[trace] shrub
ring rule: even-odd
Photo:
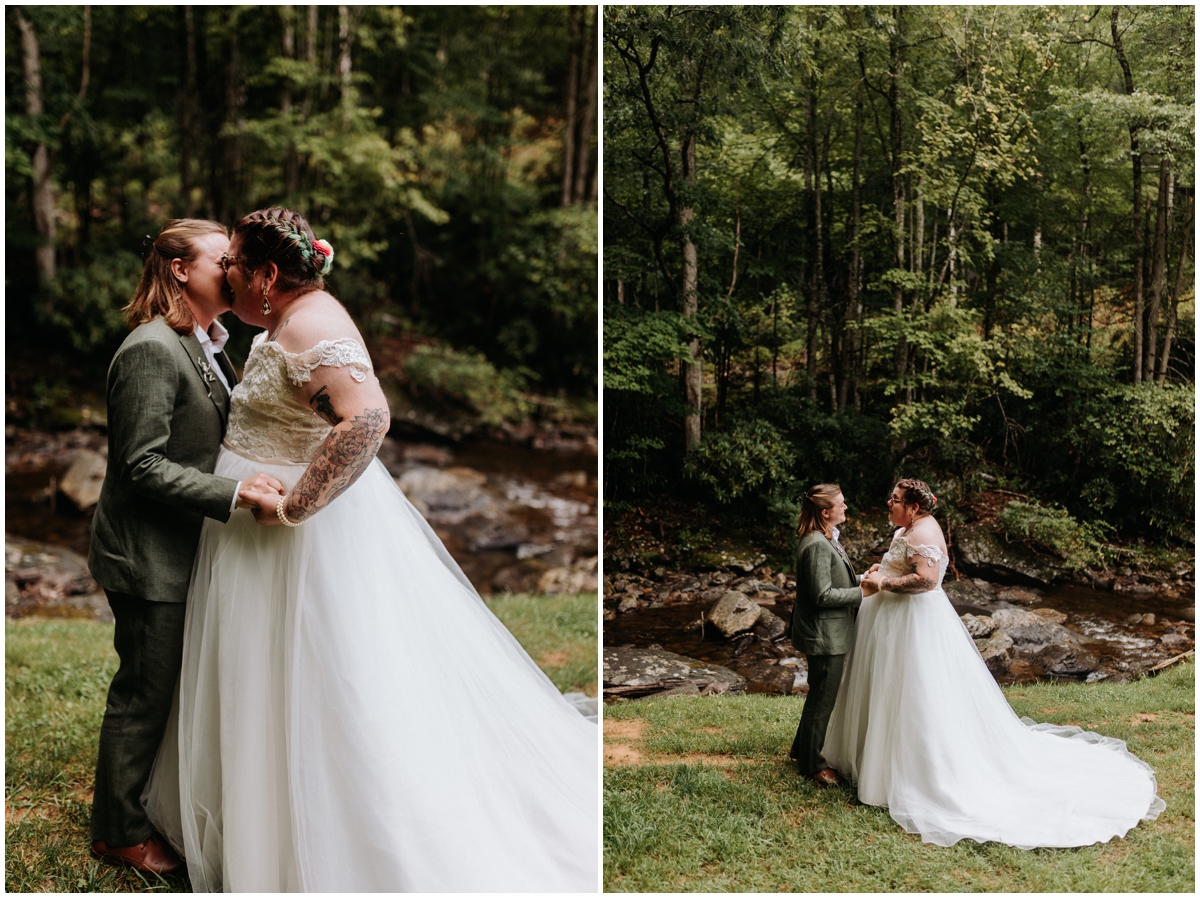
[[[729,431],[708,435],[694,453],[688,464],[688,473],[710,488],[718,501],[727,504],[740,499],[756,498],[769,499],[774,495],[793,490],[795,483],[790,471],[795,450],[776,428],[767,421],[738,421]]]
[[[413,393],[428,395],[438,401],[454,403],[476,412],[485,423],[491,426],[498,426],[506,421],[517,422],[527,419],[532,407],[522,394],[526,384],[525,374],[507,369],[497,370],[482,353],[457,351],[444,345],[423,345],[414,350],[405,361],[404,369]]]
[[[1088,477],[1079,492],[1085,510],[1119,528],[1148,535],[1147,530],[1181,539],[1193,531],[1195,484],[1194,432],[1195,420],[1195,393],[1193,384],[1166,385],[1161,387],[1127,385],[1109,388],[1091,398],[1084,407],[1078,423],[1067,436],[1074,450],[1085,460]]]
[[[1031,541],[1063,558],[1072,569],[1078,570],[1101,561],[1101,539],[1109,528],[1102,524],[1079,522],[1061,507],[1043,505],[1034,501],[1015,500],[1007,504],[997,516],[998,523],[1007,533],[1015,538]]]

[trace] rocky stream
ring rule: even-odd
[[[1121,682],[1152,672],[1194,653],[1195,567],[1184,561],[1167,570],[1066,571],[1060,560],[1004,538],[992,524],[977,523],[958,529],[950,546],[954,563],[944,582],[945,593],[999,684],[1045,680]],[[604,583],[604,699],[641,699],[683,694],[806,693],[807,665],[804,654],[793,649],[788,633],[795,592],[794,571],[772,571],[761,554],[729,552],[702,571],[663,567],[641,568],[627,556],[606,564]],[[864,517],[844,524],[842,540],[859,571],[880,560],[891,538],[885,522]]]
[[[378,455],[407,496],[428,520],[481,594],[520,592],[556,594],[596,591],[598,571],[597,472],[594,441],[543,448],[484,440],[454,444],[401,441],[388,436]],[[102,429],[89,427],[53,433],[6,428],[5,609],[9,618],[33,614],[111,620],[107,602],[86,567],[90,521],[106,468],[106,441]]]

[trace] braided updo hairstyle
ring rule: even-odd
[[[798,536],[802,538],[809,533],[820,530],[827,538],[832,538],[832,528],[821,515],[822,511],[833,507],[835,499],[842,493],[840,486],[833,484],[818,484],[809,488],[802,497],[797,530]]]
[[[905,507],[916,505],[921,514],[933,514],[936,506],[937,500],[929,486],[922,480],[910,478],[898,480],[895,487],[901,490],[901,494]]]
[[[285,293],[303,289],[324,289],[324,276],[332,267],[333,253],[327,242],[317,240],[308,222],[298,212],[279,207],[256,210],[243,218],[235,225],[233,239],[236,245],[237,263],[247,277],[262,269],[268,261],[276,263],[279,272],[276,284]]]

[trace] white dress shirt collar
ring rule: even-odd
[[[194,333],[204,352],[213,371],[225,388],[227,393],[231,392],[231,387],[222,368],[217,362],[215,357],[217,353],[222,351],[229,338],[229,331],[215,318],[207,333],[198,322],[194,322]]]
[[[228,331],[218,319],[214,319],[207,333],[198,323],[194,321],[194,332],[202,346],[211,342],[213,353],[218,353],[222,351],[230,336]]]

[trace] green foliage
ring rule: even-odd
[[[641,316],[626,314],[621,309],[612,309],[605,315],[603,356],[605,368],[605,389],[650,395],[656,394],[664,387],[663,376],[667,364],[691,357],[686,341],[687,324],[685,318],[675,313],[665,312],[651,313]]]
[[[997,521],[1008,534],[1019,540],[1031,540],[1065,560],[1072,571],[1104,562],[1101,539],[1113,530],[1101,523],[1084,523],[1076,520],[1064,508],[1044,505],[1033,501],[1016,500],[1008,503],[997,516]]]
[[[70,344],[81,361],[78,382],[98,381],[122,334],[118,311],[131,298],[142,236],[183,215],[230,223],[258,207],[281,204],[301,211],[337,252],[327,283],[362,324],[382,313],[407,320],[420,333],[485,354],[498,369],[529,369],[542,389],[597,399],[597,211],[590,197],[596,163],[594,122],[582,155],[584,191],[563,203],[564,126],[570,45],[567,7],[312,7],[103,7],[21,7],[40,42],[43,115],[29,115],[16,8],[6,11],[6,284],[10,327],[21,330],[34,348]],[[38,141],[48,146],[55,207],[57,276],[51,285],[38,284],[31,176]],[[587,68],[577,72],[577,120],[585,115]],[[233,323],[233,353],[244,356],[251,335]],[[577,12],[583,41],[597,14],[586,6]],[[290,54],[280,36],[286,23],[293,37]]]
[[[440,402],[452,402],[478,413],[486,424],[497,427],[505,422],[521,422],[527,418],[534,405],[524,397],[527,373],[505,369],[498,371],[482,353],[460,351],[440,344],[419,346],[405,359],[405,370],[410,387],[416,394],[430,397]]]
[[[106,257],[82,267],[74,267],[63,270],[50,289],[48,299],[38,308],[40,320],[68,338],[75,349],[86,353],[124,338],[127,324],[121,310],[131,299],[140,279],[142,267],[141,259],[133,253],[117,251]]]
[[[783,520],[792,513],[759,464],[778,450],[794,483],[839,481],[852,505],[877,504],[899,471],[982,489],[984,471],[1089,525],[1112,524],[1122,537],[1182,538],[1191,528],[1194,468],[1188,421],[1194,375],[1194,264],[1184,246],[1194,151],[1194,10],[1190,7],[1116,8],[1135,90],[1127,94],[1106,8],[1007,6],[981,13],[969,7],[775,7],[763,12],[717,7],[629,7],[605,7],[605,316],[620,316],[618,338],[639,333],[630,319],[686,313],[679,340],[699,337],[703,350],[702,449],[687,459],[683,434],[683,379],[655,345],[640,359],[637,337],[606,356],[606,414],[618,419],[605,441],[610,498],[649,489],[694,496],[687,475],[705,485],[708,498],[734,497],[748,512]],[[1177,320],[1162,397],[1131,400],[1121,385],[1133,380],[1134,257],[1143,248],[1144,337],[1156,326],[1155,355],[1163,351],[1168,320]],[[1165,159],[1177,184],[1164,248],[1156,261],[1155,211]],[[1129,127],[1138,130],[1144,234],[1132,233],[1133,173]],[[1148,320],[1154,270],[1165,271],[1156,322]],[[696,312],[684,300],[695,253]],[[1185,263],[1179,297],[1171,296],[1179,258]],[[639,439],[663,446],[634,458]],[[1132,425],[1136,432],[1123,443],[1112,438]],[[694,137],[695,163],[682,165]]]
[[[1117,526],[1147,525],[1151,532],[1182,538],[1191,532],[1195,493],[1194,431],[1195,427],[1195,393],[1193,385],[1167,385],[1158,389],[1148,385],[1113,387],[1098,394],[1083,406],[1078,424],[1069,432],[1071,445],[1087,463],[1088,478],[1079,494],[1089,512]]]
[[[741,421],[728,431],[709,435],[691,456],[688,463],[691,475],[711,489],[718,502],[726,504],[739,500],[757,497],[765,499],[794,489],[790,463],[795,452],[775,427],[764,421]]]

